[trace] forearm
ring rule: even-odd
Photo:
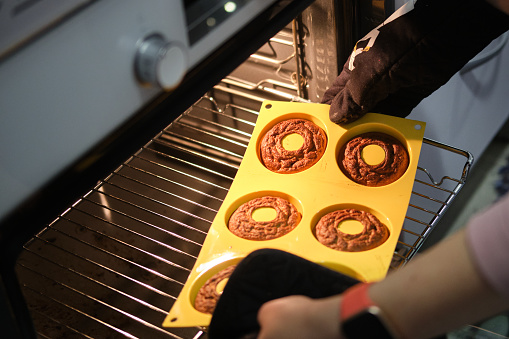
[[[462,230],[415,259],[404,268],[388,275],[386,279],[373,285],[370,290],[370,296],[389,316],[396,326],[406,338],[428,338],[441,334],[465,324],[471,323],[490,316],[509,308],[509,301],[503,299],[481,278],[474,265],[467,248],[466,243],[465,231]]]
[[[466,243],[465,231],[462,230],[414,259],[405,267],[389,274],[385,279],[370,286],[369,295],[388,317],[395,328],[406,339],[426,339],[442,334],[466,324],[470,324],[491,316],[509,308],[509,298],[504,298],[487,284],[477,270]],[[258,314],[258,320],[261,326],[260,339],[283,338],[342,338],[339,334],[339,324],[342,295],[337,295],[332,297],[314,300],[303,296],[292,296],[271,301],[263,305]]]

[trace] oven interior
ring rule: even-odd
[[[38,336],[42,338],[146,338],[152,336],[160,338],[206,338],[206,328],[185,328],[167,329],[160,326],[190,273],[214,217],[228,191],[247,146],[263,100],[318,102],[326,84],[331,83],[338,68],[325,72],[319,67],[325,63],[336,66],[337,60],[322,61],[326,39],[315,39],[304,14],[276,35],[232,73],[211,89],[198,101],[52,222],[27,243],[17,261],[16,272]],[[421,158],[403,230],[390,269],[398,269],[414,256],[465,183],[472,160],[470,153],[425,138],[423,148],[432,153],[445,152],[451,160],[459,164],[456,173],[428,172],[427,165],[434,160],[429,157]]]

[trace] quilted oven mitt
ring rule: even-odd
[[[374,112],[403,117],[407,116],[418,103],[445,83],[471,59],[482,50],[493,40],[509,29],[509,16],[482,0],[414,0],[406,3],[383,23],[374,29],[358,42],[340,74],[323,96],[322,103],[330,104],[330,121],[340,124],[352,122],[368,112]]]
[[[360,281],[334,271],[287,252],[273,249],[261,249],[251,253],[239,263],[229,279],[215,308],[208,331],[209,339],[221,339],[228,338],[247,339],[256,338],[259,328],[257,321],[257,314],[260,307],[267,301],[291,295],[305,295],[312,298],[323,298],[341,293],[349,287]]]

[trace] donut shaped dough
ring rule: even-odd
[[[344,174],[354,182],[367,186],[383,186],[391,183],[397,180],[406,172],[409,162],[409,156],[407,150],[399,140],[385,133],[374,132],[370,132],[359,135],[347,142],[342,148],[339,155],[339,165]],[[362,158],[362,150],[369,145],[376,145],[382,148],[385,153],[385,158],[381,163],[373,165],[367,164]]]
[[[264,136],[260,145],[260,149],[262,161],[266,168],[274,172],[281,173],[294,173],[302,171],[314,165],[322,156],[325,151],[327,143],[327,137],[325,133],[322,129],[312,122],[304,119],[289,119],[280,122],[272,127]],[[299,134],[303,139],[303,144],[298,150],[288,150],[283,147],[282,142],[283,138],[294,133]]]
[[[315,234],[319,242],[328,247],[338,251],[355,252],[363,251],[375,248],[384,243],[389,238],[389,229],[372,214],[368,212],[355,209],[342,209],[327,214],[320,219],[315,228]],[[357,234],[351,234],[342,232],[338,227],[341,222],[348,220],[358,220],[363,226],[363,231]]]
[[[242,238],[252,240],[268,240],[280,237],[288,233],[295,228],[302,218],[296,207],[287,200],[279,197],[269,196],[262,197],[253,199],[241,205],[232,215],[229,220],[228,227],[232,233]],[[266,207],[273,208],[276,212],[276,216],[273,220],[267,221],[257,221],[252,218],[253,211],[262,207]]]
[[[205,284],[200,288],[197,295],[195,299],[194,305],[195,309],[203,313],[212,314],[215,308],[221,294],[217,290],[217,286],[221,281],[230,277],[237,265],[232,265],[222,270],[207,280]]]

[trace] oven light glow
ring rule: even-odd
[[[210,18],[207,18],[206,22],[207,26],[212,27],[214,27],[216,24],[216,19],[212,17],[208,17]]]
[[[233,1],[228,1],[224,6],[224,10],[229,13],[230,13],[234,12],[237,8],[237,4]]]

